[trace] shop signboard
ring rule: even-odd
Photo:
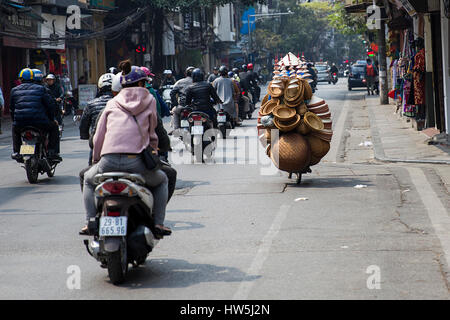
[[[115,1],[113,0],[90,0],[89,4],[92,7],[109,10],[111,10],[115,9]]]
[[[79,108],[83,109],[87,106],[88,102],[92,100],[96,97],[97,93],[97,86],[95,85],[79,85],[78,88]]]

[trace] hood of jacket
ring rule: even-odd
[[[145,109],[149,107],[151,103],[154,98],[153,97],[146,88],[136,87],[130,88],[123,88],[120,92],[114,99],[119,106],[129,112],[134,116],[138,115],[144,111]]]

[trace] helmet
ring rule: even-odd
[[[193,82],[200,82],[204,80],[204,75],[202,70],[198,68],[197,68],[193,70],[192,73]]]
[[[241,68],[243,72],[247,71],[247,65],[245,64],[243,64]]]
[[[239,69],[237,68],[233,68],[232,71],[234,74],[239,74]]]
[[[98,81],[98,88],[101,89],[106,87],[109,86],[111,87],[112,86],[112,82],[114,75],[113,73],[106,73],[101,76]]]
[[[234,72],[230,71],[229,73],[228,71],[228,77],[231,78],[234,76]]]
[[[253,65],[254,64],[250,63],[247,65],[247,69],[249,70],[253,70]]]
[[[25,68],[20,71],[18,78],[25,81],[29,81],[34,80],[34,72],[29,68]]]
[[[163,74],[165,75],[170,74],[172,74],[172,71],[170,70],[164,70]]]
[[[121,77],[122,73],[119,73],[113,76],[111,90],[114,92],[120,92],[120,91],[122,88],[121,81]]]
[[[219,72],[221,76],[226,76],[228,72],[228,70],[226,66],[224,65],[223,65],[219,68]]]
[[[124,75],[122,71],[121,80],[121,86],[134,84],[140,81],[145,80],[143,81],[148,81],[148,77],[144,70],[137,66],[132,66],[131,70],[132,71],[127,74]]]
[[[37,69],[32,69],[34,75],[34,79],[33,79],[34,81],[39,83],[43,80],[44,76],[41,70]]]
[[[56,80],[56,79],[55,75],[52,74],[48,74],[46,78],[47,80],[51,79],[49,80]]]
[[[145,73],[147,76],[148,77],[153,77],[156,76],[152,73],[151,72],[149,68],[145,67],[141,67],[141,68]]]
[[[108,69],[108,73],[111,73],[115,75],[118,74],[119,70],[115,67],[111,67]]]
[[[214,67],[213,70],[216,71],[220,69],[218,67]]]
[[[185,72],[186,76],[188,76],[188,77],[192,76],[192,73],[195,68],[195,67],[194,67],[191,66],[187,68]]]

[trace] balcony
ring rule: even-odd
[[[349,13],[361,13],[366,12],[366,8],[371,5],[373,4],[373,0],[343,0],[345,1],[340,1],[344,3],[346,12]]]

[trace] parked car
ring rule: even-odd
[[[365,77],[365,70],[366,64],[355,64],[351,66],[350,73],[348,79],[348,90],[350,91],[354,88],[365,88],[367,87]],[[376,80],[376,86],[375,84],[377,94],[379,94],[379,78],[377,75]]]
[[[326,64],[317,64],[316,62],[315,67],[317,70],[317,82],[329,82],[330,84],[331,80],[329,74],[329,66]]]

